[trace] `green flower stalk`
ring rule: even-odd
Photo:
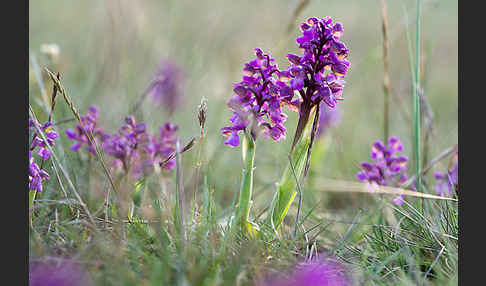
[[[246,132],[243,139],[242,150],[242,156],[244,164],[242,175],[242,179],[240,188],[239,201],[236,212],[235,223],[240,224],[241,230],[246,230],[246,232],[252,236],[256,235],[260,229],[257,224],[249,220],[250,209],[251,207],[252,201],[251,201],[253,185],[253,180],[254,162],[256,145],[251,135]]]

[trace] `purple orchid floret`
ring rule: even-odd
[[[453,164],[451,168],[443,173],[436,172],[433,177],[438,181],[435,187],[436,193],[440,196],[449,196],[458,184],[458,161],[457,159],[458,153],[457,151],[452,159]]]
[[[79,264],[74,261],[68,261],[70,260],[61,262],[60,264],[51,262],[49,263],[42,261],[29,261],[29,285],[34,286],[63,286],[67,285],[74,286],[87,286],[92,285],[92,281],[88,274]]]
[[[259,132],[263,132],[264,137],[271,137],[273,140],[278,141],[285,138],[286,129],[283,124],[288,116],[282,112],[281,105],[281,100],[282,96],[289,96],[292,92],[288,86],[278,78],[279,69],[269,54],[264,54],[262,50],[258,48],[255,50],[256,58],[245,64],[243,70],[245,74],[241,82],[234,84],[234,96],[230,98],[227,104],[230,109],[234,111],[230,119],[231,126],[224,127],[220,130],[227,138],[224,144],[234,147],[238,146],[240,143],[239,133],[248,130],[255,140]]]
[[[43,192],[42,183],[45,180],[49,180],[50,178],[49,174],[44,170],[40,169],[38,165],[34,162],[34,158],[32,156],[32,152],[29,152],[29,190],[34,190],[39,192]]]
[[[343,266],[337,261],[329,259],[315,259],[310,261],[297,264],[291,272],[290,275],[281,275],[262,285],[267,286],[308,286],[312,285],[325,286],[346,286],[351,285],[351,278],[347,275]]]
[[[155,78],[151,84],[148,93],[154,102],[163,106],[169,113],[173,113],[181,105],[184,94],[183,88],[184,82],[184,75],[182,69],[169,59],[166,59],[161,62],[155,74]]]
[[[345,83],[343,79],[347,72],[350,63],[345,59],[348,57],[349,51],[344,44],[339,40],[344,29],[340,23],[334,23],[328,16],[321,19],[311,18],[301,25],[303,35],[295,40],[303,51],[301,56],[290,54],[286,55],[291,64],[287,70],[280,72],[280,75],[285,78],[289,78],[289,86],[294,91],[298,91],[300,98],[293,99],[293,92],[284,98],[285,102],[291,106],[305,112],[309,110],[314,106],[324,102],[330,107],[334,108],[338,100],[342,100],[342,90]]]
[[[320,107],[320,112],[318,128],[316,132],[316,136],[319,137],[324,135],[327,131],[328,130],[339,123],[340,119],[340,111],[337,105],[335,108],[330,108],[328,105],[323,102]]]
[[[357,178],[362,181],[366,181],[372,184],[399,187],[405,183],[407,179],[406,170],[408,159],[406,156],[396,154],[403,151],[403,146],[400,140],[397,137],[393,136],[389,138],[386,146],[380,141],[375,141],[372,146],[371,155],[371,159],[375,162],[364,162],[360,163],[362,171],[357,172]],[[392,201],[396,204],[399,205],[403,204],[404,199],[403,195],[399,195]]]
[[[39,156],[44,161],[51,157],[51,153],[47,146],[54,146],[55,140],[59,137],[58,133],[54,130],[51,122],[45,122],[42,126],[37,122],[32,119],[29,119],[29,130],[33,130],[33,134],[31,143],[29,149],[29,190],[34,190],[40,192],[44,191],[42,185],[44,180],[49,180],[50,178],[49,174],[41,168],[44,165],[40,163],[41,167],[36,163],[33,156],[33,152]],[[37,129],[34,129],[35,125],[41,129],[45,136],[45,140],[38,134]]]
[[[101,143],[108,139],[109,135],[103,132],[103,128],[98,124],[98,118],[99,110],[94,106],[89,106],[87,115],[81,116],[81,120],[83,127],[79,123],[74,130],[70,129],[66,129],[65,132],[67,138],[76,142],[72,146],[71,144],[70,150],[77,151],[83,146],[93,155],[97,154],[94,147],[90,142],[86,133],[87,132],[92,134],[95,141]]]
[[[38,147],[39,148],[37,152],[37,154],[43,158],[43,160],[47,160],[51,155],[50,151],[47,149],[47,145],[52,146],[54,145],[54,140],[59,137],[58,133],[53,129],[52,124],[51,122],[47,122],[40,126],[42,131],[43,131],[46,138],[45,142],[37,132],[34,133],[31,145],[29,149],[31,151]],[[34,123],[32,120],[32,127]],[[30,121],[29,124],[30,126]]]

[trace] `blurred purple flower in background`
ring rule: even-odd
[[[150,85],[148,90],[148,94],[154,102],[161,105],[171,114],[183,103],[185,78],[182,69],[169,59],[164,59],[159,65],[155,74],[155,78]]]
[[[334,108],[330,108],[327,104],[323,103],[321,103],[320,110],[319,122],[318,127],[316,134],[317,137],[323,136],[327,131],[330,128],[338,124],[340,120],[340,110],[338,106]]]
[[[435,172],[434,176],[437,181],[435,188],[436,193],[441,196],[449,196],[456,187],[458,183],[458,162],[457,158],[458,154],[457,150],[454,156],[453,156],[451,161],[452,165],[452,168],[450,168],[444,173]]]
[[[98,125],[98,108],[94,106],[89,106],[87,115],[81,116],[81,120],[83,127],[79,124],[76,125],[75,130],[70,129],[66,129],[65,132],[69,139],[76,142],[69,148],[74,151],[77,151],[84,145],[89,152],[94,155],[96,154],[95,149],[92,145],[87,136],[85,132],[92,133],[93,138],[97,142],[103,142],[109,138],[108,134],[104,133],[102,127]]]
[[[385,146],[382,141],[375,141],[372,146],[371,159],[375,161],[373,163],[363,162],[360,164],[363,171],[357,172],[357,178],[362,181],[366,181],[373,184],[389,186],[400,187],[408,179],[405,172],[407,167],[408,157],[401,155],[399,157],[397,153],[403,151],[403,146],[400,140],[397,137],[393,136],[388,139],[388,145]],[[398,195],[393,201],[395,204],[400,205],[403,203],[403,195]]]
[[[250,124],[250,130],[248,130],[255,140],[261,130],[266,138],[270,137],[276,141],[285,138],[286,129],[283,125],[287,117],[282,111],[281,106],[281,97],[284,95],[288,96],[292,92],[286,85],[276,77],[279,71],[273,59],[269,54],[264,54],[260,48],[255,49],[256,58],[245,64],[243,70],[245,74],[242,81],[234,85],[234,96],[230,98],[227,104],[230,109],[234,111],[230,119],[232,125],[221,129],[221,132],[228,137],[224,144],[235,147],[240,144],[239,132],[244,131]]]
[[[263,286],[347,286],[351,285],[350,277],[346,275],[344,267],[337,261],[329,259],[315,259],[311,261],[297,264],[287,277],[287,275],[281,275],[262,285]]]
[[[59,263],[53,261],[49,263],[45,262],[29,261],[29,286],[87,286],[92,285],[91,280],[87,273],[78,265],[75,262],[71,261]]]

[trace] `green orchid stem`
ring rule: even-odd
[[[34,202],[36,195],[37,191],[35,190],[30,190],[29,193],[29,221],[31,228],[32,226],[32,222],[33,208]]]
[[[296,143],[295,147],[289,157],[289,162],[277,186],[278,188],[277,192],[272,203],[272,215],[270,216],[272,219],[271,223],[276,231],[278,230],[286,215],[290,206],[294,200],[298,192],[297,180],[301,181],[305,168],[307,153],[311,140],[312,120],[308,120],[300,140]],[[311,113],[309,117],[312,118],[315,112],[315,108],[309,113]]]
[[[247,231],[251,234],[255,234],[254,225],[249,220],[249,216],[250,212],[253,183],[253,176],[254,164],[255,150],[256,146],[254,141],[251,135],[246,132],[245,133],[242,146],[242,155],[244,164],[244,168],[242,174],[242,180],[240,190],[239,200],[237,212],[237,220],[239,220],[241,224],[242,229],[246,227]]]
[[[35,190],[30,190],[29,193],[29,210],[30,212],[33,206],[37,191]]]

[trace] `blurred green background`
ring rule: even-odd
[[[41,94],[32,65],[33,58],[41,68],[48,65],[53,71],[60,71],[64,84],[76,107],[85,115],[88,105],[97,105],[100,109],[100,119],[106,131],[114,132],[152,79],[160,61],[169,57],[184,69],[186,77],[184,105],[171,117],[161,108],[151,104],[149,99],[142,105],[145,121],[153,133],[158,132],[158,127],[168,120],[180,126],[179,133],[184,143],[199,134],[197,108],[203,96],[208,99],[207,133],[208,137],[209,179],[215,190],[215,195],[229,204],[241,175],[241,150],[223,145],[224,138],[218,130],[229,123],[230,111],[225,104],[232,95],[232,84],[241,80],[243,64],[254,57],[254,48],[259,47],[273,56],[281,69],[289,65],[285,57],[287,53],[300,53],[294,40],[300,33],[299,25],[307,18],[329,16],[343,24],[344,28],[342,39],[350,50],[349,59],[351,63],[343,93],[345,100],[340,102],[341,118],[340,124],[328,132],[332,139],[327,154],[312,165],[312,176],[353,180],[362,160],[369,160],[371,142],[383,138],[383,77],[381,1],[310,1],[294,19],[294,11],[301,1],[296,0],[248,1],[217,0],[213,1],[29,1],[30,103],[37,109]],[[458,90],[457,78],[458,62],[458,15],[457,1],[422,1],[421,23],[422,51],[422,86],[434,117],[435,132],[430,141],[429,160],[457,142]],[[412,158],[412,126],[403,114],[412,114],[411,79],[410,59],[406,34],[408,28],[412,48],[415,40],[415,1],[386,1],[388,14],[390,80],[392,89],[391,102],[390,135],[396,135],[404,142],[404,154]],[[286,110],[288,135],[282,142],[260,139],[257,146],[255,187],[257,196],[260,188],[265,189],[268,196],[262,206],[268,201],[274,189],[270,186],[280,178],[287,162],[287,156],[297,121],[297,113]],[[42,43],[56,43],[61,48],[57,62],[51,62],[39,49]],[[196,151],[190,151],[184,159],[186,182],[190,187]],[[60,120],[72,117],[64,102],[58,103],[55,119]],[[47,93],[51,92],[52,84],[44,77]],[[445,163],[437,165],[437,171],[444,171]],[[66,148],[71,143],[63,138],[63,144]],[[67,123],[63,127],[72,127],[75,123]],[[67,151],[66,159],[74,156]],[[38,114],[43,119],[47,114]],[[409,174],[413,171],[410,163]]]

